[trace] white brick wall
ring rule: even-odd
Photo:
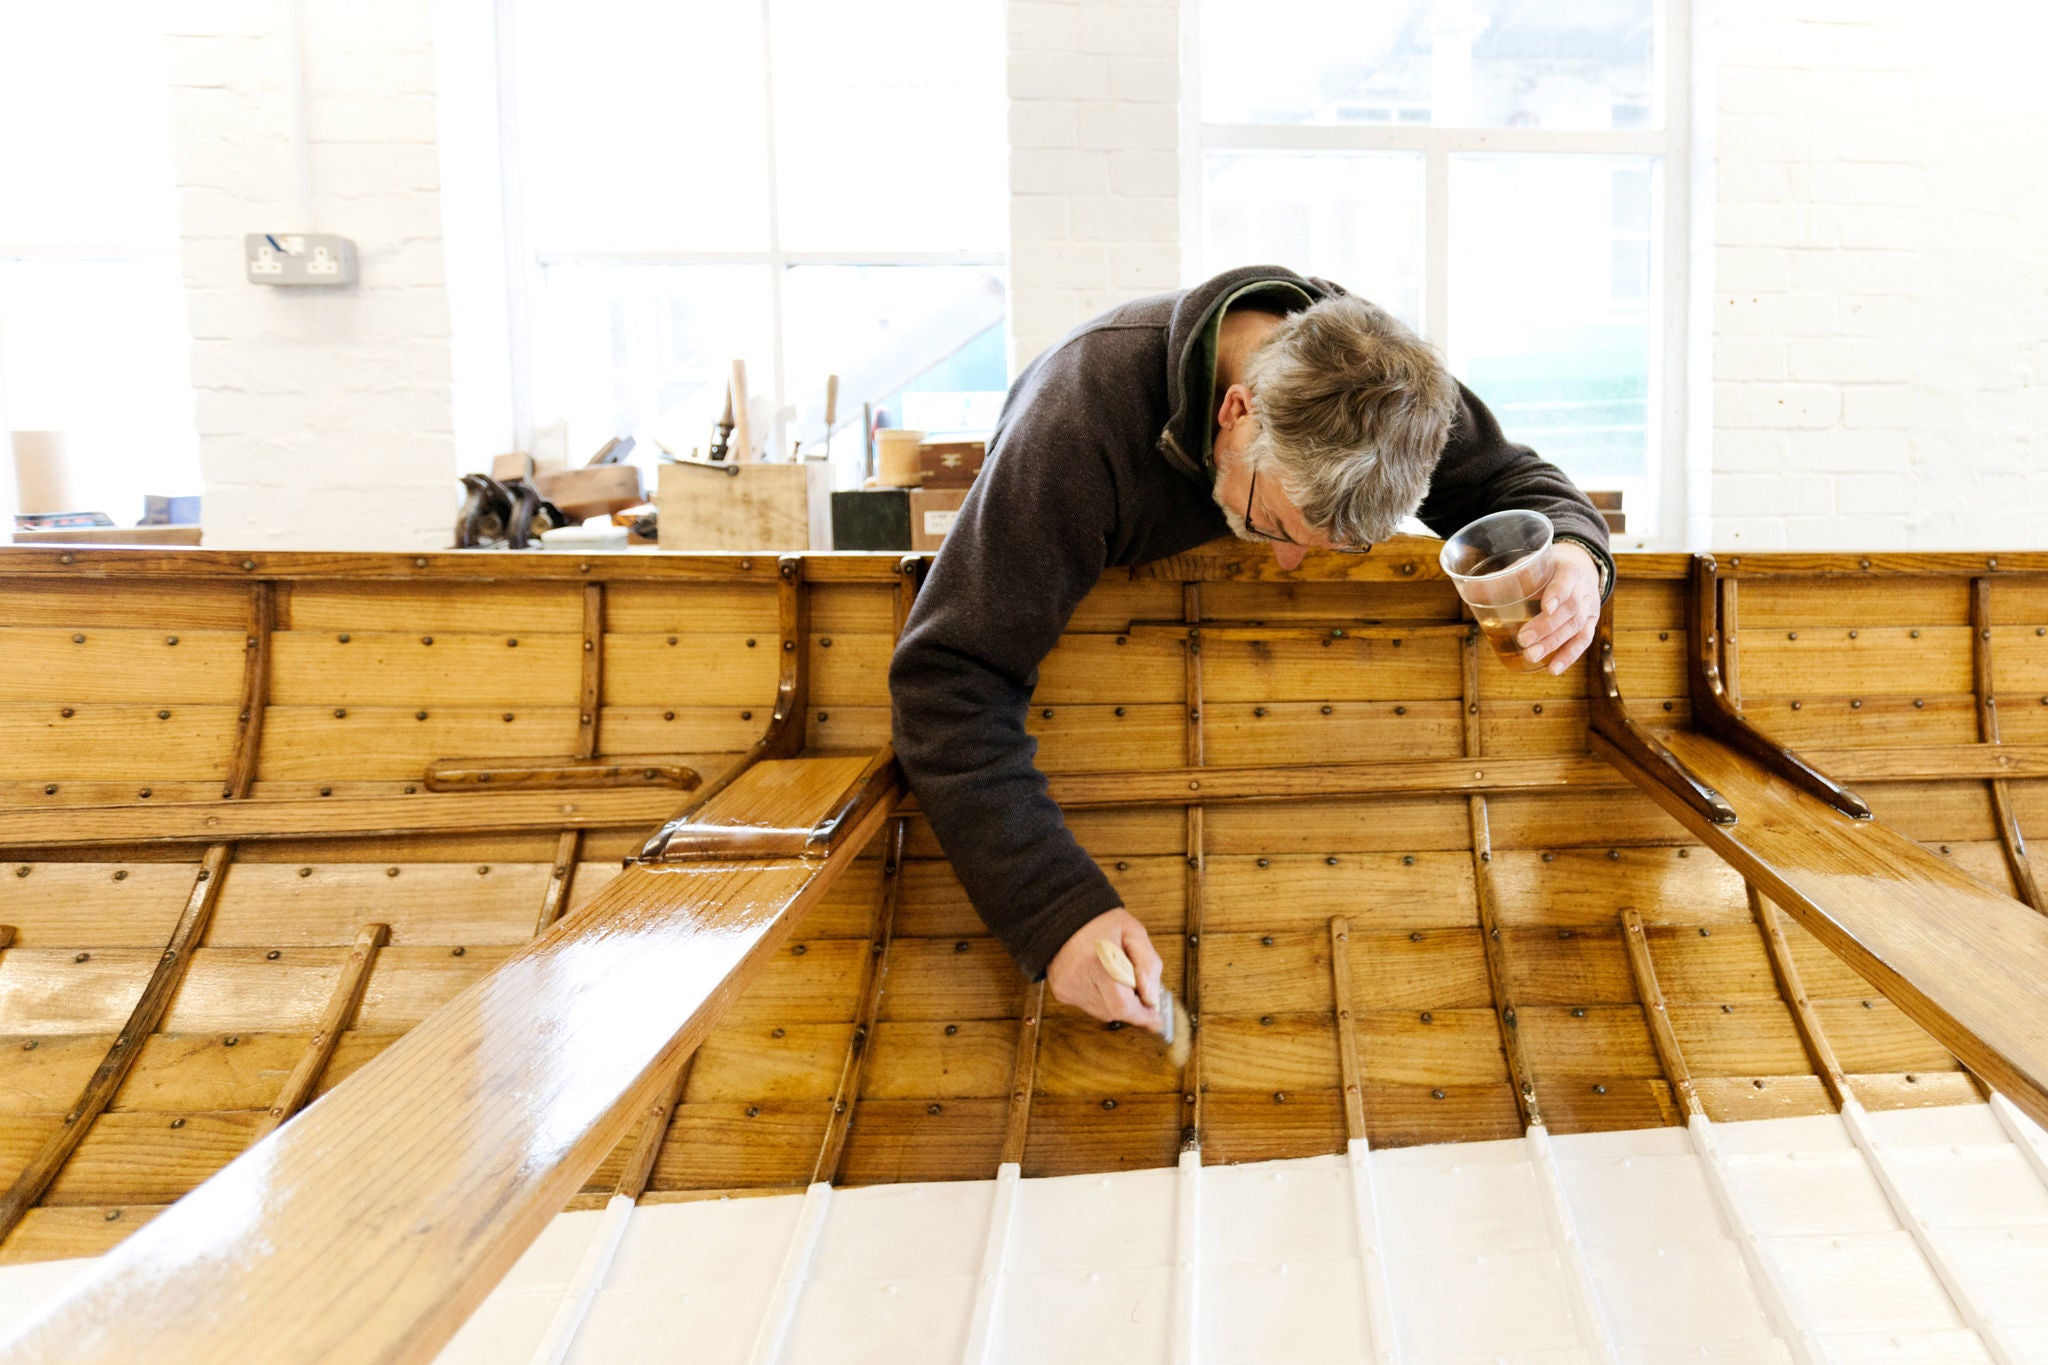
[[[1012,0],[1008,4],[1010,131],[1010,346],[1013,369],[1020,368],[1076,324],[1122,301],[1179,285],[1178,47],[1179,11],[1174,0]]]
[[[450,338],[443,274],[430,9],[426,0],[303,0],[313,224],[301,222],[287,91],[293,52],[280,24],[287,8],[270,0],[165,0],[167,60],[205,499],[206,543],[233,548],[415,549],[447,545],[457,500],[450,412]],[[278,290],[245,281],[241,234],[311,228],[350,236],[358,247],[360,284],[348,291]]]
[[[1715,546],[1800,549],[2024,547],[2048,544],[2048,228],[2048,95],[2033,66],[2048,34],[2039,5],[2003,0],[1958,9],[1893,0],[1724,0],[1719,4],[1712,535]]]

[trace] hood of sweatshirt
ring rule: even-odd
[[[1296,312],[1324,298],[1344,293],[1338,286],[1277,266],[1246,266],[1228,271],[1182,293],[1172,310],[1167,333],[1169,418],[1157,444],[1161,454],[1178,470],[1206,487],[1214,479],[1211,446],[1215,416],[1209,407],[1214,386],[1218,332],[1225,313],[1231,305],[1256,301],[1286,313]]]

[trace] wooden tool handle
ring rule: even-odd
[[[741,461],[753,460],[752,432],[750,423],[746,367],[744,359],[733,359],[731,366],[731,403],[735,431],[732,458]]]
[[[825,428],[828,442],[835,420],[840,378],[837,374],[830,374],[827,378],[824,418]]]
[[[1098,958],[1109,975],[1120,984],[1135,990],[1138,985],[1134,967],[1127,955],[1117,942],[1105,939],[1097,941],[1095,947]]]

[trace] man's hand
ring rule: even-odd
[[[1115,908],[1093,918],[1071,936],[1047,967],[1047,981],[1055,998],[1105,1022],[1120,1021],[1157,1032],[1163,1026],[1157,1007],[1163,965],[1141,923],[1124,908]],[[1106,939],[1118,943],[1130,960],[1137,976],[1136,992],[1111,978],[1097,956],[1096,941]]]
[[[1529,660],[1545,664],[1551,674],[1560,674],[1578,659],[1591,642],[1600,617],[1600,570],[1589,551],[1577,543],[1566,541],[1554,545],[1554,571],[1542,594],[1543,611],[1525,625],[1517,635]]]

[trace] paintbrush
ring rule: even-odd
[[[1158,1037],[1168,1047],[1173,1066],[1185,1068],[1190,1056],[1192,1027],[1186,1010],[1163,983],[1158,989],[1157,1008],[1163,1022]],[[1120,945],[1115,940],[1097,940],[1095,947],[1098,958],[1112,979],[1135,991],[1138,984],[1134,966]]]

